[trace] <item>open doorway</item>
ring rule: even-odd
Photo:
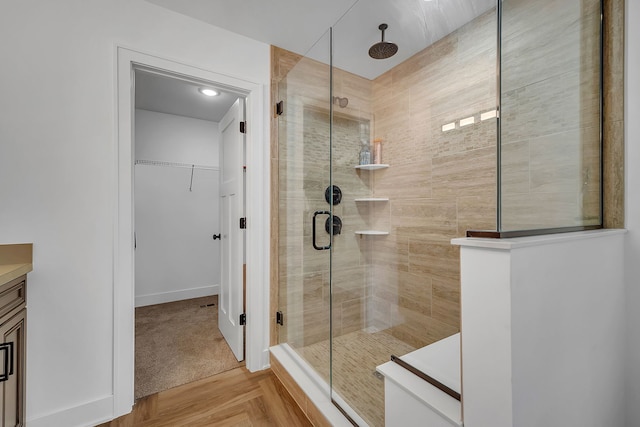
[[[238,349],[236,334],[244,332],[240,325],[223,326],[229,317],[230,305],[237,304],[244,288],[241,271],[244,263],[243,236],[224,223],[228,213],[227,176],[236,168],[243,188],[244,140],[237,123],[244,113],[244,97],[215,83],[176,75],[147,67],[134,67],[135,96],[134,101],[134,181],[135,361],[135,399],[237,367],[244,358],[244,348]],[[231,157],[228,152],[230,133],[241,148]],[[244,197],[241,191],[232,195],[243,197],[233,216],[244,216]],[[216,90],[217,94],[209,97],[204,89]],[[234,132],[229,132],[231,124],[235,124]],[[228,270],[237,270],[232,278]]]
[[[269,137],[267,95],[268,81],[259,82],[242,79],[242,69],[223,67],[218,70],[206,61],[202,63],[187,64],[116,45],[117,65],[117,117],[115,133],[117,142],[114,174],[117,178],[117,208],[114,214],[113,327],[114,351],[113,357],[114,403],[114,417],[129,413],[134,403],[134,316],[135,312],[134,291],[134,230],[133,187],[134,155],[133,135],[134,125],[134,69],[168,70],[165,74],[184,79],[219,83],[225,88],[246,98],[246,207],[245,214],[247,219],[246,242],[246,343],[245,361],[247,369],[252,372],[268,368],[270,331],[268,282],[270,278],[269,260],[270,248],[270,220],[269,213],[270,175]]]

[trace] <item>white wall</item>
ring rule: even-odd
[[[117,140],[116,129],[116,44],[264,85],[269,85],[269,46],[163,9],[140,0],[62,1],[27,0],[3,2],[0,17],[0,55],[3,60],[0,76],[0,243],[34,242],[34,270],[29,278],[28,293],[27,418],[31,426],[64,426],[87,425],[112,412],[114,335],[113,324],[113,279]]]
[[[218,123],[158,112],[135,109],[135,160],[151,160],[211,166],[219,168],[220,135]]]
[[[623,264],[624,236],[613,231],[599,231],[589,234],[597,237],[574,241],[568,240],[542,246],[534,246],[512,251],[512,342],[513,426],[522,427],[555,426],[608,427],[624,427],[624,303],[624,285]]]
[[[219,203],[219,170],[197,168],[192,171],[188,168],[147,164],[136,164],[135,169],[135,226],[136,238],[135,261],[135,306],[141,306],[219,294],[221,240],[213,240],[212,235],[220,232]],[[146,160],[200,165],[217,168],[219,164],[219,123],[138,109],[135,113],[135,142],[136,160]]]
[[[599,230],[595,231],[501,240],[489,239],[454,239],[461,246],[462,352],[464,425],[468,427],[529,427],[545,426],[624,427],[624,350],[625,346],[624,315],[625,296],[623,266],[624,232],[620,230]]]
[[[627,229],[625,267],[627,290],[626,300],[627,304],[627,390],[627,426],[640,426],[640,261],[640,119],[640,80],[640,26],[640,2],[633,0],[627,0],[625,27],[627,33],[625,53],[626,62],[625,79],[625,111],[626,183],[626,207],[625,220]]]

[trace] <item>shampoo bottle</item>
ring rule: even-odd
[[[378,138],[373,140],[373,163],[376,164],[382,164],[382,153],[381,155],[382,146],[381,148],[382,139]]]

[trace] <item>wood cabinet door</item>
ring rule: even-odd
[[[26,309],[23,309],[0,326],[0,334],[1,340],[0,345],[5,344],[4,350],[0,350],[0,379],[5,380],[0,383],[0,401],[2,413],[1,415],[2,427],[24,426],[25,409],[24,398],[25,372],[25,335]]]

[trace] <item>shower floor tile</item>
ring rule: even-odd
[[[376,366],[389,361],[391,355],[401,356],[412,351],[416,348],[384,332],[368,333],[364,331],[357,331],[334,338],[333,343],[333,388],[371,427],[384,426],[384,382],[376,373]],[[295,350],[329,383],[329,341],[327,340]]]

